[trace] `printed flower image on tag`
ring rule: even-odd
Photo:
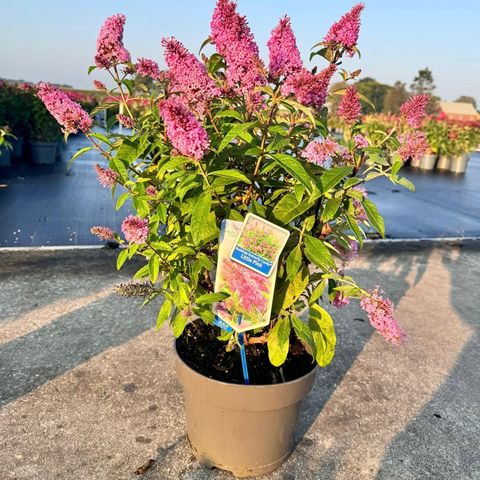
[[[288,231],[264,219],[253,214],[249,213],[245,219],[242,230],[234,247],[231,254],[231,259],[259,273],[264,276],[268,277],[273,273],[273,269],[276,265],[289,236]]]
[[[219,243],[218,260],[215,282],[215,293],[224,292],[230,294],[230,297],[214,305],[214,312],[220,320],[226,323],[238,332],[241,332],[269,325],[275,285],[276,275],[276,266],[273,267],[272,275],[268,278],[232,260],[229,255],[237,239],[244,223],[226,219],[222,223]]]

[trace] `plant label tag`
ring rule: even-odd
[[[231,220],[223,220],[221,227],[218,254],[218,259],[215,280],[215,293],[223,292],[231,295],[224,300],[213,305],[213,311],[216,316],[215,324],[226,330],[224,323],[237,332],[242,332],[266,326],[270,323],[271,312],[274,294],[277,265],[272,266],[272,275],[268,278],[231,259],[230,255],[244,223]]]
[[[270,277],[276,266],[282,251],[287,241],[290,234],[288,230],[282,228],[262,218],[251,213],[248,213],[243,223],[243,227],[231,252],[231,259],[260,274],[266,277]]]

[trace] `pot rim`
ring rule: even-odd
[[[213,379],[203,374],[189,366],[182,358],[178,352],[176,345],[178,339],[174,339],[173,344],[173,348],[175,355],[188,370],[201,377],[208,381],[210,381],[223,386],[230,387],[245,389],[253,389],[257,390],[260,389],[265,390],[288,386],[305,381],[309,376],[315,375],[318,369],[318,365],[316,363],[312,370],[298,378],[285,382],[273,384],[262,384],[258,385],[254,384],[245,384],[231,383]]]

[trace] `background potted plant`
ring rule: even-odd
[[[35,97],[31,104],[32,114],[32,123],[30,137],[31,159],[34,164],[54,164],[56,156],[57,144],[62,137],[62,133],[58,123],[52,116],[45,107],[44,103],[39,98]]]
[[[334,93],[342,97],[337,112],[344,125],[342,138],[333,137],[327,126],[329,84],[342,58],[356,55],[362,3],[355,6],[330,28],[323,40],[313,48],[312,55],[320,64],[310,71],[303,64],[288,17],[282,18],[270,36],[268,68],[258,57],[258,48],[245,18],[237,13],[234,2],[218,0],[211,22],[211,32],[199,60],[174,38],[163,39],[168,70],[162,72],[153,60],[142,58],[134,63],[123,43],[124,15],[108,17],[99,34],[94,69],[107,69],[116,85],[108,94],[108,102],[96,107],[91,114],[122,106],[115,119],[130,130],[120,133],[110,121],[106,133],[94,132],[90,116],[64,93],[42,84],[39,94],[67,135],[82,130],[93,143],[74,154],[73,161],[92,148],[99,150],[104,163],[95,167],[102,187],[123,190],[116,203],[118,209],[129,198],[137,213],[124,219],[120,235],[104,225],[91,228],[102,240],[117,240],[122,246],[117,261],[118,268],[135,255],[144,256],[145,264],[135,273],[134,282],[118,286],[117,291],[127,296],[143,296],[147,302],[163,299],[157,318],[157,328],[169,322],[176,340],[176,368],[186,394],[187,432],[194,452],[202,462],[232,471],[237,476],[253,476],[273,470],[290,454],[299,403],[311,388],[316,364],[325,367],[333,359],[336,341],[334,323],[326,304],[339,308],[358,298],[373,327],[394,345],[401,345],[406,337],[393,316],[393,303],[378,289],[364,290],[344,269],[363,244],[367,228],[385,234],[384,221],[362,185],[380,176],[413,190],[412,184],[398,174],[406,159],[420,157],[428,146],[424,134],[417,129],[424,117],[424,97],[413,97],[403,109],[401,119],[388,131],[369,139],[367,127],[361,122],[359,95],[353,85]],[[211,308],[226,306],[229,300],[241,301],[245,309],[263,300],[260,280],[247,267],[235,266],[231,291],[215,291],[220,227],[228,220],[241,223],[250,212],[291,233],[278,262],[270,325],[240,334],[217,322]],[[247,386],[244,358],[248,367],[250,382]],[[350,73],[343,71],[343,82],[351,80]],[[107,90],[98,81],[97,88]]]
[[[450,126],[448,134],[449,140],[448,148],[451,156],[450,167],[450,171],[454,173],[465,173],[468,163],[470,153],[477,148],[479,141],[478,129],[475,125],[461,124],[454,124]]]

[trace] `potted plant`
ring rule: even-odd
[[[12,150],[11,142],[6,137],[13,137],[8,131],[8,127],[3,127],[5,128],[0,128],[0,167],[9,167],[11,164],[11,148]]]
[[[93,143],[75,154],[73,160],[94,147],[101,153],[104,163],[95,167],[102,187],[122,190],[115,207],[119,208],[129,198],[137,213],[124,219],[120,234],[103,225],[91,228],[102,240],[115,240],[122,245],[117,262],[118,269],[135,254],[144,257],[146,263],[136,272],[133,282],[118,286],[118,293],[145,297],[145,302],[162,301],[156,322],[158,329],[167,322],[174,333],[177,371],[186,395],[187,432],[195,455],[204,463],[226,469],[239,476],[253,476],[273,470],[290,454],[300,400],[310,391],[317,365],[327,366],[334,356],[336,340],[333,321],[326,304],[339,308],[358,298],[375,329],[394,345],[401,345],[406,337],[393,316],[393,304],[379,289],[365,290],[344,269],[361,248],[368,228],[385,235],[384,221],[362,185],[380,176],[413,190],[412,184],[398,174],[406,159],[422,155],[427,146],[425,136],[415,128],[424,115],[417,98],[405,107],[401,122],[378,139],[370,139],[361,121],[359,97],[354,85],[335,93],[341,97],[338,114],[344,123],[343,138],[334,138],[327,127],[329,84],[342,58],[355,56],[362,4],[357,5],[333,25],[312,53],[320,64],[312,72],[303,65],[288,17],[283,17],[273,30],[268,44],[270,60],[268,66],[260,60],[256,43],[246,21],[230,0],[218,0],[211,20],[211,32],[199,60],[174,38],[163,39],[167,71],[161,71],[155,61],[143,58],[133,63],[123,41],[124,15],[109,17],[99,33],[94,69],[107,69],[117,86],[109,92],[109,102],[95,108],[91,115],[122,104],[117,120],[130,129],[126,135],[115,129],[100,133],[92,131],[92,119],[70,98],[51,87],[41,94],[48,109],[62,125],[66,136],[81,129]],[[283,250],[271,238],[248,235],[243,246],[254,245],[261,258],[280,251],[275,274],[263,276],[228,257],[225,229],[232,225],[232,240],[251,217],[288,236]],[[265,326],[241,332],[220,319],[222,312],[236,312],[240,323],[268,310],[266,302],[272,306]],[[348,83],[351,75],[344,71],[343,80]]]
[[[35,97],[31,104],[32,114],[32,125],[30,135],[31,158],[34,164],[55,164],[56,153],[58,142],[62,137],[62,133],[57,121],[52,116],[46,108],[44,104],[39,98]],[[43,95],[43,91],[40,87],[39,95]]]
[[[423,128],[430,148],[431,154],[437,158],[437,163],[433,166],[441,170],[448,170],[450,162],[450,159],[446,153],[448,141],[448,128],[446,122],[435,118],[430,118]],[[431,161],[427,161],[423,164],[428,163],[427,167],[431,167]]]
[[[448,135],[449,137],[449,148],[451,159],[449,170],[454,173],[465,173],[469,158],[469,154],[477,148],[479,140],[478,129],[475,125],[461,124],[456,123],[450,126]]]

